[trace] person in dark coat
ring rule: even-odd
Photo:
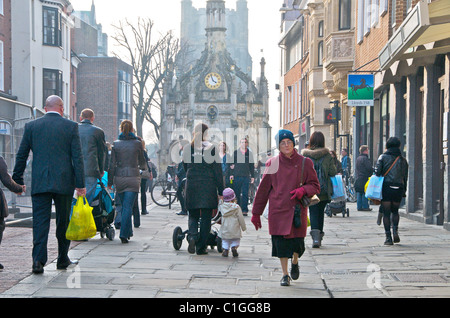
[[[381,205],[383,214],[383,223],[385,230],[386,238],[385,245],[392,245],[400,242],[398,231],[399,219],[400,217],[398,212],[402,198],[406,196],[408,173],[408,164],[406,159],[402,156],[400,148],[401,143],[399,138],[395,137],[388,138],[386,145],[386,151],[379,157],[375,166],[375,175],[380,176],[384,176]],[[392,220],[393,240],[391,234],[391,218]]]
[[[12,192],[20,195],[21,193],[25,192],[26,186],[24,185],[22,186],[16,183],[11,177],[8,172],[8,168],[4,159],[1,155],[0,158],[0,180],[3,184],[6,187]],[[8,216],[8,204],[4,192],[0,187],[0,243],[1,245],[4,230],[5,228],[5,220]],[[0,264],[0,271],[4,268],[2,264]]]
[[[254,200],[251,220],[257,231],[261,226],[261,217],[268,201],[269,203],[268,222],[269,232],[272,237],[272,256],[279,257],[283,275],[280,284],[288,287],[291,278],[295,280],[299,278],[299,267],[298,262],[305,250],[304,240],[307,230],[307,208],[300,205],[301,211],[301,226],[296,228],[293,221],[295,207],[300,201],[304,195],[310,197],[320,192],[320,185],[311,159],[299,155],[295,148],[295,140],[291,131],[281,129],[276,136],[277,145],[280,151],[279,155],[269,159],[266,163],[265,170]],[[288,271],[288,258],[292,258],[290,277]],[[303,185],[300,186],[302,176],[301,171],[304,162]]]
[[[357,211],[369,211],[373,210],[369,207],[368,199],[365,196],[365,191],[364,187],[368,180],[373,174],[373,168],[368,156],[369,150],[367,145],[362,145],[359,150],[360,154],[356,160],[355,171],[355,190],[357,194]]]
[[[143,147],[141,142],[133,132],[133,123],[129,120],[123,120],[120,125],[120,134],[118,140],[114,141],[112,149],[110,166],[108,173],[108,187],[110,190],[114,186],[122,206],[120,221],[120,239],[122,243],[128,243],[129,239],[133,236],[132,222],[133,207],[137,199],[138,194],[141,187],[141,171],[147,170],[147,161],[145,160]],[[135,226],[139,222],[135,220]]]
[[[95,194],[98,182],[103,177],[105,169],[105,158],[106,160],[108,150],[106,144],[104,131],[100,128],[94,125],[95,115],[93,110],[86,108],[81,113],[80,118],[79,131],[83,155],[85,172],[86,194],[86,198],[90,205],[94,199]]]
[[[183,164],[186,175],[186,196],[185,200],[186,208],[189,212],[188,248],[188,252],[192,254],[196,252],[199,255],[206,254],[207,239],[211,229],[211,222],[213,209],[217,209],[219,200],[222,196],[224,188],[220,156],[217,148],[207,140],[207,134],[208,126],[205,124],[198,124],[194,130],[194,136],[192,142],[184,147],[183,152]],[[201,216],[200,229],[198,233],[200,216]]]
[[[32,198],[33,220],[33,250],[32,254],[33,262],[32,272],[41,275],[44,271],[44,266],[47,261],[47,244],[51,218],[52,200],[55,204],[56,214],[56,236],[58,240],[58,252],[57,269],[66,269],[72,262],[68,256],[70,241],[66,239],[66,233],[69,222],[73,194],[75,189],[78,196],[86,196],[84,173],[84,165],[78,124],[63,117],[64,113],[64,103],[60,97],[54,95],[47,98],[45,107],[46,115],[30,122],[25,125],[24,134],[17,155],[12,179],[22,186],[24,183],[23,176],[30,150],[33,154],[31,194]]]
[[[176,195],[178,200],[179,200],[181,207],[181,211],[176,215],[188,215],[185,204],[185,199],[183,193],[183,183],[185,183],[186,173],[184,169],[184,165],[183,162],[180,162],[177,167],[176,173],[177,185],[177,190]]]
[[[255,165],[253,154],[248,147],[249,143],[247,138],[242,138],[240,141],[240,148],[234,151],[232,158],[230,162],[230,167],[232,170],[229,181],[232,182],[232,187],[235,192],[237,199],[237,201],[242,210],[243,215],[247,217],[248,211],[248,202],[249,186],[254,183],[255,177]]]

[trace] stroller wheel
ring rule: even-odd
[[[173,236],[172,240],[173,246],[175,250],[179,250],[181,247],[183,239],[182,235],[183,231],[182,230],[179,226],[175,228],[173,232]]]
[[[349,216],[349,209],[347,207],[346,212],[348,218]]]
[[[325,207],[325,212],[328,217],[332,217],[332,213],[333,214],[329,205],[327,203],[326,209]]]
[[[106,230],[106,236],[110,241],[114,240],[115,235],[115,231],[114,228],[110,227],[107,229]]]

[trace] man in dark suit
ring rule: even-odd
[[[44,272],[44,266],[47,261],[47,243],[51,217],[52,199],[55,203],[56,215],[56,236],[58,240],[58,252],[57,269],[65,269],[72,263],[68,256],[70,242],[65,236],[69,221],[72,199],[75,189],[78,196],[85,196],[86,192],[84,176],[84,165],[78,128],[78,124],[62,117],[64,113],[64,105],[62,99],[57,96],[50,96],[46,101],[45,109],[46,115],[25,125],[24,134],[17,155],[13,174],[13,178],[20,186],[24,184],[23,176],[30,150],[33,154],[31,191],[33,212],[33,250],[32,254],[33,262],[33,273],[39,274]]]

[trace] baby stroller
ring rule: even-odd
[[[346,206],[346,201],[345,199],[343,200],[333,200],[329,203],[327,205],[325,209],[325,213],[330,217],[339,213],[342,213],[343,218],[345,216],[349,217],[349,210]]]
[[[102,181],[99,181],[95,192],[94,198],[90,205],[93,209],[92,211],[97,230],[100,234],[103,239],[106,234],[107,238],[112,241],[115,236],[115,231],[111,224],[114,222],[115,217],[116,213],[114,203],[113,195],[110,194],[106,188],[105,181],[107,185],[107,177],[103,176]]]
[[[341,175],[336,175],[331,181],[333,185],[333,194],[331,198],[331,202],[326,205],[325,212],[330,218],[338,213],[341,213],[344,218],[345,216],[349,217],[349,210],[346,206],[347,196],[345,192],[344,182]]]
[[[217,210],[213,210],[213,213],[211,223],[211,230],[208,237],[207,243],[213,250],[216,245],[219,253],[223,253],[222,244],[222,240],[218,235],[219,231],[216,225],[220,224],[221,218],[221,213]],[[188,230],[184,231],[182,229],[179,225],[174,230],[172,240],[173,246],[175,250],[179,250],[182,246],[182,242],[188,233]]]

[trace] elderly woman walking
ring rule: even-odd
[[[291,131],[281,129],[276,136],[277,145],[280,151],[279,155],[268,160],[265,171],[253,202],[252,217],[251,221],[257,230],[261,227],[261,217],[268,201],[270,202],[268,216],[269,232],[272,237],[272,256],[280,259],[283,276],[280,282],[281,286],[289,286],[291,278],[295,280],[299,278],[299,267],[298,262],[305,250],[304,240],[307,228],[307,209],[301,205],[300,201],[305,195],[309,197],[320,192],[320,186],[311,160],[300,155],[294,147],[296,142]],[[294,224],[294,213],[296,209],[300,211],[300,224]],[[288,271],[288,258],[292,258],[290,277]],[[303,177],[303,185],[301,183]]]
[[[120,233],[119,237],[123,243],[128,243],[129,239],[133,236],[132,226],[131,222],[133,207],[141,186],[141,170],[148,170],[141,141],[137,137],[133,132],[133,126],[132,122],[128,120],[123,120],[120,125],[120,132],[119,139],[114,141],[111,154],[111,160],[108,173],[108,188],[111,188],[113,184],[122,205],[121,222]]]
[[[381,202],[383,214],[383,223],[386,236],[385,245],[393,245],[393,243],[400,243],[400,238],[398,232],[398,228],[400,216],[398,212],[402,198],[406,196],[408,173],[408,164],[406,159],[402,156],[400,148],[401,143],[399,138],[395,137],[390,137],[386,143],[386,150],[378,159],[375,168],[375,175],[384,177],[382,189],[382,198]],[[391,234],[391,218],[392,220],[393,240]]]

